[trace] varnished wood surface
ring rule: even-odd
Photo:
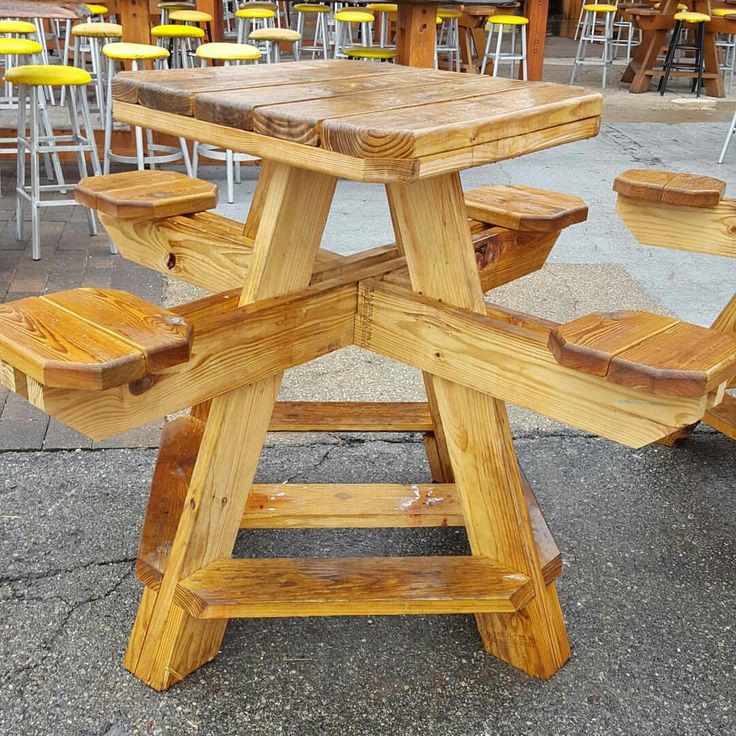
[[[283,64],[276,70],[266,65],[166,72],[150,71],[120,73],[114,81],[114,95],[117,102],[139,105],[153,111],[192,116],[197,120],[362,159],[402,160],[443,156],[450,152],[475,149],[495,142],[543,132],[548,145],[557,145],[555,131],[568,125],[578,126],[577,138],[590,136],[588,121],[598,122],[601,108],[601,95],[581,88],[407,68],[403,66],[329,60]],[[156,116],[152,112],[149,124],[156,128]],[[187,123],[182,123],[181,132],[187,134]]]
[[[530,600],[533,595],[529,577],[501,568],[483,557],[362,557],[358,558],[255,559],[216,560],[181,581],[174,600],[192,616],[207,618],[357,615],[382,615],[422,613],[514,612]]]
[[[33,18],[78,19],[91,16],[86,4],[53,0],[0,0],[0,17],[16,17],[24,19]]]
[[[705,176],[656,170],[629,169],[615,178],[613,189],[619,194],[633,199],[694,207],[711,207],[720,203],[726,188],[726,183],[721,180]]]

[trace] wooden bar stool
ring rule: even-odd
[[[85,89],[92,82],[90,73],[81,69],[56,65],[16,66],[5,75],[12,84],[17,85],[19,98],[16,206],[17,240],[23,240],[24,221],[23,214],[25,200],[30,204],[32,229],[32,256],[34,260],[40,260],[40,207],[77,205],[76,200],[42,200],[41,194],[46,191],[66,191],[66,184],[61,180],[54,184],[41,185],[39,165],[41,155],[75,152],[81,181],[88,174],[85,154],[88,154],[93,172],[98,176],[101,172]],[[45,107],[41,89],[46,85],[66,87],[71,135],[56,135],[40,113]],[[96,220],[93,210],[87,212],[90,233],[94,236],[97,232]],[[30,159],[30,183],[26,184],[26,153]],[[112,246],[111,252],[117,252]]]
[[[372,46],[372,36],[371,27],[375,18],[374,14],[365,10],[346,9],[337,11],[334,15],[335,27],[334,58],[349,58],[346,49],[352,46],[363,49]],[[353,30],[354,26],[359,26],[361,43],[357,45],[353,44]]]
[[[118,62],[129,61],[133,71],[138,71],[142,62],[150,62],[165,67],[170,54],[167,48],[155,45],[139,44],[120,42],[104,45],[102,52],[108,61],[106,113],[104,131],[105,138],[103,167],[105,175],[109,173],[111,161],[137,165],[139,172],[148,166],[152,169],[161,164],[182,161],[189,176],[193,173],[187,145],[185,138],[179,136],[179,148],[154,143],[151,131],[146,128],[146,144],[144,148],[143,129],[138,126],[134,126],[136,157],[114,153],[112,149],[112,135],[114,126],[112,110],[113,79]]]
[[[80,68],[85,68],[89,64],[100,120],[104,121],[105,117],[104,104],[104,92],[105,88],[104,67],[101,55],[100,44],[108,42],[114,39],[123,39],[123,29],[121,25],[102,22],[92,22],[74,25],[71,32],[74,39],[73,66]],[[89,62],[84,57],[89,56]]]
[[[292,47],[292,53],[294,60],[299,61],[299,47],[302,37],[300,33],[292,29],[286,28],[267,27],[257,29],[251,32],[248,37],[250,41],[254,41],[259,44],[263,44],[264,50],[263,52],[267,63],[279,63],[281,60],[281,49],[280,47],[282,43],[290,43]]]
[[[692,78],[691,90],[699,97],[703,83],[705,24],[711,20],[708,14],[685,11],[680,11],[674,15],[675,24],[663,66],[663,72],[658,85],[658,90],[663,97],[666,90],[667,84],[672,73],[684,73]],[[682,42],[682,36],[686,24],[694,25],[696,29],[696,38],[695,43]],[[681,51],[693,51],[693,62],[682,60],[677,53]]]
[[[526,29],[529,22],[528,18],[522,16],[498,14],[490,17],[487,24],[488,36],[480,73],[485,74],[487,62],[490,57],[493,61],[493,77],[498,76],[498,69],[501,63],[505,62],[510,64],[511,70],[511,76],[514,76],[514,70],[516,62],[521,62],[523,79],[527,80],[527,52]],[[507,27],[511,31],[510,50],[506,52],[502,51],[504,31]],[[520,28],[520,43],[521,49],[520,54],[516,52],[516,28]],[[495,51],[491,54],[491,46],[495,28],[497,35]]]
[[[227,196],[228,203],[234,203],[234,182],[241,183],[241,162],[259,160],[250,154],[234,153],[232,149],[224,149],[214,145],[195,142],[193,149],[193,176],[197,178],[200,156],[226,162]],[[256,47],[248,44],[226,43],[211,43],[202,45],[197,48],[196,55],[200,60],[202,68],[212,61],[221,61],[224,66],[239,65],[245,62],[250,62],[257,64],[261,57],[261,51]],[[277,31],[283,29],[268,29]]]
[[[311,16],[314,20],[314,33],[311,45],[306,45],[301,41],[299,45],[299,53],[306,52],[311,52],[313,60],[318,53],[326,60],[329,56],[329,42],[327,20],[330,13],[330,6],[319,4],[300,3],[293,6],[296,16],[296,30],[304,39],[306,27],[306,20]]]
[[[275,23],[276,10],[271,7],[261,6],[253,4],[253,6],[246,6],[242,7],[236,11],[235,16],[237,20],[237,42],[242,44],[250,37],[251,27],[255,25],[256,29],[274,27]]]
[[[199,42],[204,38],[205,34],[204,30],[195,26],[168,24],[155,26],[151,30],[151,35],[158,45],[169,49],[171,66],[175,68],[187,68],[192,67],[191,58],[194,52],[193,41]]]
[[[600,4],[587,4],[583,6],[584,13],[582,26],[573,65],[570,84],[573,84],[579,66],[590,64],[602,66],[602,89],[606,87],[607,74],[609,73],[613,58],[612,50],[613,32],[613,22],[618,9],[616,5]],[[602,43],[602,53],[600,59],[588,59],[586,53],[588,43]],[[599,23],[602,15],[603,22]]]

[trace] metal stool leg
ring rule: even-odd
[[[718,164],[722,164],[724,160],[733,135],[736,130],[736,112],[735,112],[730,124],[729,127],[720,156],[718,160]]]
[[[16,203],[16,234],[17,240],[22,240],[24,235],[24,212],[23,203],[25,199],[19,192],[25,191],[26,181],[26,146],[28,121],[27,120],[27,98],[28,91],[26,85],[19,85],[17,90],[18,100],[18,137],[17,160]]]

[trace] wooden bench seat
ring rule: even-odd
[[[76,200],[87,207],[119,219],[150,219],[202,212],[217,206],[217,185],[176,172],[155,170],[127,172],[85,178],[78,185],[74,194]]]
[[[192,331],[186,319],[123,291],[82,288],[38,297],[31,297],[0,305],[0,361],[46,387],[72,389],[102,390],[134,382],[152,373],[189,360]]]
[[[517,231],[541,233],[557,232],[573,224],[586,221],[588,213],[588,207],[579,197],[525,186],[495,185],[471,190],[465,193],[465,202],[468,216],[476,220]]]
[[[681,322],[673,318],[642,312],[621,312],[606,314],[591,314],[551,330],[548,344],[558,363],[578,371],[606,377],[609,381],[653,394],[690,397],[701,396],[725,386],[728,381],[736,375],[736,341],[732,337],[714,330]]]
[[[711,177],[656,170],[630,169],[615,178],[613,188],[619,195],[644,201],[695,207],[709,207],[719,204],[727,187],[725,182]]]

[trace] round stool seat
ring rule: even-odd
[[[266,19],[275,17],[275,10],[265,6],[251,7],[245,7],[236,11],[235,16],[239,18],[250,19]]]
[[[7,38],[0,38],[0,55],[27,55],[40,54],[43,50],[40,43],[29,39]]]
[[[190,38],[199,39],[203,38],[205,34],[203,29],[195,26],[179,25],[159,25],[151,28],[151,35],[156,38]]]
[[[397,12],[398,8],[397,4],[393,3],[371,3],[366,6],[366,9],[374,12],[389,13],[393,12]]]
[[[529,22],[528,18],[522,16],[510,15],[494,15],[489,18],[489,24],[498,25],[527,25]]]
[[[254,46],[245,44],[217,42],[200,45],[196,51],[196,57],[212,60],[232,61],[239,60],[258,60],[261,56],[260,50]]]
[[[711,15],[715,17],[727,17],[731,15],[736,15],[736,8],[716,8],[711,10]]]
[[[34,86],[79,86],[89,84],[92,76],[86,71],[75,67],[66,67],[58,65],[26,65],[12,68],[6,71],[4,78],[12,84]]]
[[[451,19],[460,18],[462,14],[461,10],[449,8],[440,8],[436,14],[442,19]]]
[[[374,15],[368,12],[357,10],[342,10],[335,13],[334,17],[336,21],[355,23],[365,23],[374,21]]]
[[[587,4],[582,7],[587,12],[613,13],[617,11],[617,7],[613,5],[601,4]]]
[[[2,20],[0,22],[0,33],[10,33],[31,34],[35,34],[36,28],[34,24],[26,21]]]
[[[106,15],[109,11],[107,7],[103,5],[97,4],[86,4],[87,11],[88,9],[92,15]]]
[[[684,11],[683,12],[679,12],[674,15],[675,20],[693,23],[708,22],[712,18],[708,15],[703,13]]]
[[[193,2],[159,2],[157,7],[162,10],[182,10],[195,9],[196,4]]]
[[[104,45],[102,52],[106,57],[117,60],[146,60],[163,59],[169,57],[169,53],[167,49],[163,47],[153,45],[122,42],[117,42]]]
[[[294,10],[301,13],[330,13],[330,7],[325,5],[304,3],[302,4],[297,4],[293,6]]]
[[[173,21],[203,23],[212,22],[213,19],[211,15],[205,12],[194,10],[184,9],[182,10],[177,10],[169,14],[169,19]]]
[[[351,58],[359,58],[385,60],[395,59],[396,55],[396,51],[391,49],[376,47],[353,47],[345,49],[345,55]]]
[[[112,23],[107,23],[94,22],[90,23],[84,23],[73,26],[72,31],[72,36],[103,38],[122,38],[123,34],[123,30],[121,25]]]
[[[260,41],[278,41],[295,42],[301,40],[302,37],[300,33],[294,30],[286,28],[262,28],[252,31],[249,35],[249,39]]]

